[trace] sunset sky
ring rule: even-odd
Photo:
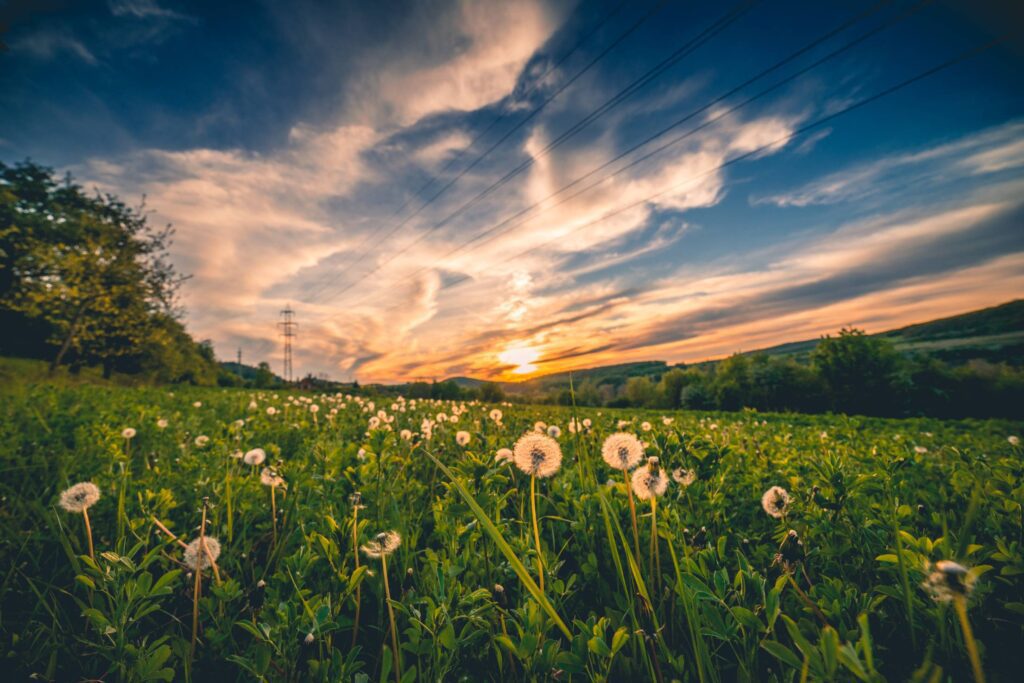
[[[299,323],[294,370],[365,382],[469,376],[501,378],[637,360],[696,361],[828,333],[848,324],[875,331],[1018,299],[1024,292],[1024,50],[1019,36],[845,114],[850,106],[987,43],[1022,19],[1009,3],[748,2],[744,3],[479,1],[218,3],[155,0],[37,1],[0,4],[6,51],[0,51],[0,160],[10,163],[29,157],[134,203],[144,195],[153,223],[175,225],[174,262],[190,278],[181,294],[193,336],[212,339],[222,359],[267,360],[280,373],[279,311],[290,303]],[[634,147],[682,119],[682,123],[632,152]],[[751,83],[752,78],[793,54],[794,58]]]

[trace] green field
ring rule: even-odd
[[[486,405],[219,389],[147,388],[7,382],[3,394],[0,621],[6,680],[386,681],[581,680],[633,681],[972,680],[972,647],[988,681],[1017,681],[1024,658],[1024,459],[1016,439],[1024,425],[1001,421],[898,420],[770,414],[579,410],[590,426],[572,431],[573,409],[503,405],[500,423]],[[639,435],[669,481],[655,505],[633,497],[623,474],[601,459],[604,438],[618,431]],[[557,426],[562,466],[550,477],[534,477],[495,455],[546,424]],[[936,601],[922,585],[940,559],[970,567],[963,604],[974,637],[965,637],[957,598]],[[102,496],[84,515],[59,506],[61,492],[77,482],[94,482]],[[790,500],[775,518],[762,509],[762,496],[772,485],[787,489]],[[198,542],[215,536],[220,552],[212,566]],[[263,448],[267,461],[255,466],[233,456]],[[398,549],[373,547],[390,530],[402,537]],[[179,544],[158,531],[159,523],[178,536]],[[96,550],[90,559],[86,518]]]

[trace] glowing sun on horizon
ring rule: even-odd
[[[517,366],[510,371],[514,374],[527,374],[536,370],[537,366],[532,363],[539,358],[539,352],[535,349],[527,346],[519,345],[510,347],[498,354],[498,360],[504,364]]]

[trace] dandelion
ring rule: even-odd
[[[405,441],[410,441],[412,438],[412,432],[408,429],[402,429],[400,433],[400,438]]]
[[[645,432],[650,432],[652,428],[652,426],[650,422],[645,421],[641,423],[641,430]]]
[[[254,448],[245,453],[243,457],[243,462],[247,465],[255,467],[260,465],[266,460],[266,454],[263,448]]]
[[[763,495],[761,501],[762,507],[769,516],[778,519],[784,518],[789,503],[791,499],[789,493],[781,487],[777,486],[771,486]]]
[[[315,404],[313,404],[309,406],[309,411],[314,414],[318,413],[320,409],[319,405]]]
[[[660,466],[658,457],[650,457],[646,464],[637,468],[632,475],[632,490],[639,500],[649,500],[651,507],[651,549],[649,557],[650,576],[656,587],[658,582],[660,562],[657,526],[657,498],[664,494],[668,485],[668,479],[664,471]]]
[[[388,578],[387,565],[387,557],[401,545],[401,536],[395,531],[387,531],[377,535],[374,541],[369,542],[361,547],[362,552],[372,559],[381,559],[381,572],[383,579],[391,629],[391,637],[396,679],[400,683],[401,679],[401,663],[398,636]]]
[[[956,611],[970,659],[976,683],[984,683],[985,679],[977,646],[967,614],[967,604],[974,587],[976,576],[972,571],[954,561],[941,560],[933,564],[932,570],[922,585],[937,602],[952,602]]]
[[[641,500],[652,500],[663,495],[668,487],[668,478],[660,467],[658,458],[653,457],[648,459],[647,463],[634,471],[631,479],[632,489],[637,498]]]
[[[273,406],[269,406],[266,410],[266,414],[269,416],[273,416],[277,413],[277,409]]]
[[[503,415],[502,410],[495,408],[490,411],[489,416],[492,421],[499,423],[502,421]]]
[[[283,489],[288,488],[285,481],[273,468],[264,468],[261,472],[260,479],[261,483],[269,488],[270,492],[272,515],[272,547],[276,546],[276,491],[279,487]]]
[[[122,430],[121,434],[124,439],[129,440],[135,437],[137,432],[134,428],[128,427]]]
[[[500,463],[513,462],[513,450],[506,448],[502,448],[497,451],[495,457],[495,461],[500,464]]]
[[[368,423],[368,429],[373,430],[377,429],[380,425],[380,418],[376,416],[370,416]]]
[[[584,418],[582,422],[583,427],[586,429],[590,429],[592,422],[589,418]]]
[[[561,448],[555,440],[548,436],[541,434],[532,433],[523,436],[514,444],[513,455],[515,464],[525,473],[540,478],[549,478],[558,472],[561,466],[562,458]]]
[[[630,470],[637,466],[644,457],[644,448],[637,437],[629,433],[617,432],[607,437],[602,446],[602,458],[612,468],[620,470]]]
[[[673,479],[676,483],[685,488],[693,484],[697,478],[695,470],[687,470],[682,468],[678,468],[673,471],[672,476]]]
[[[158,428],[162,430],[167,428],[169,424],[169,421],[165,419],[161,418],[159,419],[158,419],[156,423]]]
[[[235,450],[230,454],[230,458],[238,460],[243,458],[244,457],[244,453],[240,450]]]
[[[547,434],[551,437],[556,439],[560,437],[562,432],[560,428],[556,425],[550,425],[547,430]]]
[[[540,433],[546,432],[547,428],[547,424],[542,421],[537,421],[534,425],[534,431]]]
[[[561,468],[562,452],[556,440],[543,434],[532,433],[523,436],[515,444],[513,450],[513,458],[516,465],[524,472],[531,475],[530,497],[532,518],[537,557],[539,588],[544,591],[544,567],[538,520],[536,510],[536,478],[546,478],[554,475]]]
[[[1020,439],[1017,435],[1012,435],[1007,438],[1008,443],[1013,446],[1018,446],[1020,443]]]
[[[209,437],[205,435],[198,435],[194,441],[194,445],[198,448],[202,448],[209,444]]]
[[[262,470],[260,476],[261,484],[274,488],[279,487],[287,487],[285,480],[272,468],[267,467]]]
[[[927,448],[923,446],[915,446],[914,449],[915,453],[920,454],[924,454],[928,452]]]
[[[89,556],[95,561],[95,555],[90,522],[88,514],[88,508],[95,504],[99,499],[101,494],[99,488],[91,482],[80,482],[65,490],[60,496],[59,505],[66,511],[72,513],[82,513],[87,536]]]
[[[213,566],[221,552],[221,546],[217,538],[210,536],[203,536],[192,541],[187,545],[184,551],[184,563],[193,570],[199,571]],[[201,547],[205,543],[205,549]]]
[[[456,435],[456,440],[457,444],[461,446],[465,446],[469,444],[471,439],[469,432],[465,431],[458,431]]]
[[[663,425],[668,426],[674,423],[674,418],[664,416],[663,415],[662,420]]]
[[[192,404],[194,408],[201,408],[202,406],[203,405],[201,401],[196,401]]]

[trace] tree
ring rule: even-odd
[[[657,388],[659,396],[659,403],[663,408],[674,409],[680,407],[680,396],[682,389],[687,384],[687,374],[682,368],[674,368],[663,374]]]
[[[894,385],[900,359],[891,343],[878,337],[869,337],[861,330],[843,328],[837,337],[825,336],[811,354],[811,364],[824,381],[832,397],[833,408],[841,412],[874,415],[884,415],[893,413],[899,398],[894,395]]]
[[[657,391],[655,386],[649,377],[643,376],[632,377],[627,380],[625,387],[625,397],[629,402],[630,405],[638,407],[651,407],[655,404],[657,397]]]
[[[267,388],[273,386],[275,383],[275,378],[270,366],[266,361],[262,361],[258,365],[254,381],[255,388]]]

